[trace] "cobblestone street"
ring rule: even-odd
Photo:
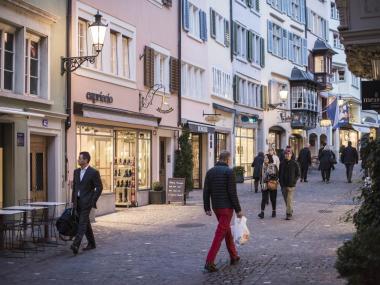
[[[98,246],[96,250],[88,252],[81,251],[75,258],[69,248],[69,243],[55,248],[46,248],[45,252],[28,254],[26,258],[0,258],[0,276],[1,284],[117,284],[321,284],[344,284],[344,280],[337,279],[337,273],[333,266],[336,258],[336,249],[354,232],[352,224],[341,222],[341,218],[352,206],[352,197],[360,185],[357,165],[354,174],[356,178],[352,184],[346,183],[343,166],[338,164],[337,170],[332,172],[332,184],[323,184],[318,171],[310,172],[309,183],[298,183],[295,197],[294,220],[285,221],[285,209],[280,190],[277,199],[278,206],[276,218],[270,217],[271,209],[267,207],[263,221],[258,218],[261,196],[250,191],[250,180],[239,187],[239,195],[243,210],[248,219],[248,224],[252,237],[249,243],[238,249],[242,260],[239,265],[232,267],[228,265],[228,256],[224,243],[218,256],[218,266],[222,269],[216,274],[207,274],[203,272],[204,261],[216,227],[216,217],[207,217],[203,211],[201,191],[193,191],[187,206],[157,205],[121,210],[113,214],[97,218],[93,225]]]

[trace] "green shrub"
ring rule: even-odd
[[[175,158],[174,177],[179,178],[185,178],[185,191],[188,192],[192,190],[193,186],[193,159],[192,146],[190,142],[190,133],[188,129],[183,129],[182,133],[178,140],[179,144],[179,149],[175,151]]]
[[[246,169],[242,166],[235,166],[234,168],[233,166],[233,171],[236,177],[239,176],[244,176],[245,170]]]

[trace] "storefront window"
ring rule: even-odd
[[[126,206],[135,205],[136,199],[135,190],[136,192],[136,185],[135,181],[136,177],[136,155],[137,131],[128,131],[115,131],[115,146],[114,169],[114,180],[115,198],[115,202],[116,206]]]
[[[151,187],[151,136],[150,132],[140,132],[138,139],[139,144],[138,149],[138,190],[146,189],[150,189]]]
[[[90,153],[91,157],[90,165],[97,169],[100,173],[101,178],[103,185],[103,192],[113,192],[112,182],[113,154],[113,130],[111,129],[94,126],[77,126],[77,150],[78,154],[82,151],[87,151]]]
[[[358,132],[354,130],[340,130],[340,146],[345,145],[343,146],[347,146],[348,145],[348,141],[351,141],[352,143],[352,147],[353,147],[357,148],[358,142]]]
[[[236,128],[235,134],[235,143],[236,147],[235,154],[235,162],[236,166],[243,166],[245,169],[245,176],[247,177],[252,176],[252,169],[251,165],[253,160],[256,153],[256,143],[254,129],[240,128]]]
[[[215,163],[218,161],[221,151],[226,150],[227,150],[227,134],[219,133],[215,133]]]

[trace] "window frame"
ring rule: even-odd
[[[24,82],[24,94],[28,96],[39,97],[40,95],[40,90],[41,70],[40,66],[41,60],[40,62],[41,52],[41,38],[37,36],[31,34],[27,34],[24,41],[28,43],[25,46],[25,50],[27,53],[27,55],[24,55],[25,59],[29,63],[27,64],[28,70],[25,67],[25,72],[26,82]],[[37,94],[33,94],[30,92],[31,84],[31,79],[32,77],[30,73],[31,69],[31,63],[32,59],[31,54],[31,42],[36,42],[38,47],[38,53],[37,64],[38,72],[37,77],[33,77],[38,79],[37,80]],[[25,60],[24,63],[25,65]]]
[[[0,29],[0,90],[1,90],[5,92],[14,92],[15,90],[15,75],[16,71],[15,66],[15,60],[17,52],[16,47],[16,29],[12,27],[5,25],[4,26],[1,22]],[[6,54],[5,45],[5,34],[12,34],[13,36],[13,47],[12,45],[13,50],[11,51],[12,55],[12,70],[7,70],[5,68],[5,52]],[[12,75],[12,84],[11,89],[6,89],[5,86],[5,72],[9,72],[11,71]]]

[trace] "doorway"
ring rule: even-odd
[[[159,162],[159,181],[160,183],[163,187],[163,189],[166,189],[166,147],[166,139],[164,138],[160,138],[159,145],[160,145]]]
[[[202,138],[201,134],[193,133],[191,135],[191,140],[193,156],[193,188],[196,189],[200,189],[201,187],[202,172],[201,174],[202,167],[202,162],[201,164],[202,154],[201,150],[202,148]]]
[[[46,137],[42,136],[35,135],[31,135],[30,138],[30,198],[36,201],[47,201],[47,154],[47,142]]]
[[[297,158],[299,153],[302,148],[304,143],[303,144],[303,139],[300,135],[296,134],[289,136],[289,144],[291,147],[296,158]]]

